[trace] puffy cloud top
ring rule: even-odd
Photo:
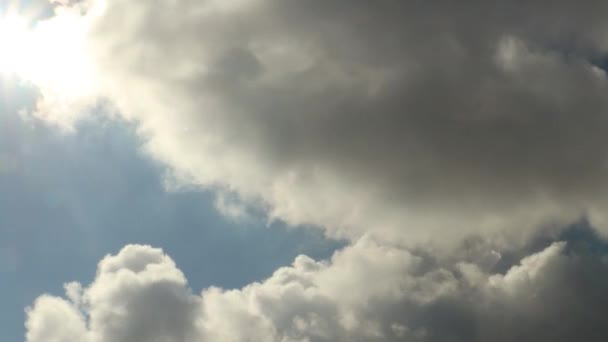
[[[28,342],[47,341],[65,342],[176,341],[515,341],[570,341],[574,340],[603,341],[607,333],[602,305],[608,298],[605,287],[608,283],[608,261],[605,245],[603,252],[589,248],[589,239],[584,244],[557,242],[525,257],[504,273],[496,273],[477,259],[468,261],[453,257],[439,261],[422,253],[384,245],[366,238],[336,253],[330,261],[318,262],[304,256],[298,257],[291,266],[278,269],[269,279],[235,290],[208,288],[199,295],[192,294],[180,272],[172,261],[159,250],[146,246],[127,246],[115,256],[109,256],[100,262],[95,280],[84,288],[76,282],[66,285],[68,299],[46,296],[40,297],[28,312]],[[134,270],[133,258],[142,261]],[[490,245],[483,243],[483,249],[491,249]]]

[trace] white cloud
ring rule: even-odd
[[[118,255],[105,257],[99,264],[95,281],[87,288],[81,289],[79,284],[71,283],[66,286],[68,300],[46,296],[40,297],[28,312],[27,324],[27,341],[82,341],[182,341],[193,336],[196,315],[199,309],[198,299],[189,292],[184,276],[171,259],[163,254],[161,250],[145,246],[133,245],[123,248]]]
[[[66,286],[67,299],[43,295],[28,309],[27,342],[45,341],[70,342],[206,341],[446,341],[449,335],[453,341],[508,341],[516,339],[566,341],[583,326],[606,332],[598,317],[603,317],[600,299],[607,296],[601,288],[605,273],[593,273],[602,280],[572,276],[573,272],[608,271],[608,265],[599,258],[585,256],[586,250],[566,254],[564,243],[558,242],[537,253],[526,257],[505,274],[494,274],[473,263],[467,263],[478,272],[475,279],[463,276],[462,265],[454,267],[458,260],[432,265],[426,257],[397,247],[385,246],[366,238],[335,254],[330,261],[318,262],[304,256],[297,257],[292,266],[280,268],[269,279],[235,290],[208,288],[199,295],[192,294],[182,274],[170,258],[157,249],[146,246],[127,246],[116,255],[104,258],[99,264],[95,281],[83,288],[74,282]],[[544,327],[560,324],[563,318],[571,323],[551,332]],[[589,305],[583,308],[571,307],[573,303]],[[600,341],[596,335],[587,341]]]
[[[44,295],[38,298],[34,304],[35,311],[28,311],[28,321],[26,322],[27,334],[27,341],[51,341],[55,342],[80,341],[87,341],[87,332],[84,318],[81,313],[73,304],[63,299]]]

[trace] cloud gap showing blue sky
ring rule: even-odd
[[[320,232],[301,228],[288,230],[279,223],[268,224],[260,217],[238,224],[222,216],[215,210],[213,191],[167,192],[163,186],[164,167],[142,155],[133,125],[96,116],[81,123],[75,134],[66,134],[38,122],[20,118],[18,112],[32,105],[35,94],[30,88],[14,87],[3,94],[10,93],[11,100],[0,103],[0,259],[1,287],[3,303],[0,313],[1,340],[18,341],[23,334],[23,311],[42,291],[61,295],[66,279],[87,282],[93,279],[95,265],[106,253],[115,253],[128,243],[142,243],[161,247],[168,251],[188,276],[192,287],[198,289],[214,285],[236,288],[268,276],[278,267],[289,264],[300,252],[326,259],[342,243],[325,239]]]

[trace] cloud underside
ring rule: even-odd
[[[600,1],[584,1],[575,5],[563,0],[526,3],[474,1],[458,5],[448,1],[406,2],[233,0],[138,2],[119,0],[89,1],[87,15],[89,56],[99,72],[96,88],[122,116],[137,122],[148,152],[172,168],[176,185],[196,185],[219,189],[267,211],[269,216],[293,224],[313,224],[324,228],[329,235],[356,239],[368,233],[409,241],[434,238],[437,234],[458,238],[473,232],[526,231],[539,224],[573,221],[586,214],[603,230],[606,195],[608,83],[601,62],[608,46],[605,34],[608,26],[603,17],[608,5]],[[73,114],[63,121],[76,120]]]
[[[503,273],[488,271],[500,256],[492,254],[484,243],[477,244],[478,250],[489,252],[484,258],[435,260],[421,253],[379,244],[369,239],[363,239],[336,254],[329,262],[317,262],[304,256],[298,257],[291,266],[279,269],[268,279],[237,290],[207,289],[200,294],[192,294],[183,275],[170,258],[159,249],[138,245],[127,246],[116,255],[104,258],[99,264],[96,279],[86,287],[74,282],[66,285],[66,298],[41,296],[27,312],[28,341],[130,342],[137,341],[161,342],[176,341],[424,341],[604,341],[607,333],[604,304],[608,298],[608,255],[591,249],[584,244],[573,247],[563,242],[554,242],[527,256]]]
[[[170,167],[169,185],[214,188],[219,194],[216,203],[221,211],[240,221],[259,211],[293,225],[308,224],[324,230],[328,236],[346,238],[351,244],[324,263],[303,256],[265,281],[236,290],[208,289],[199,294],[190,293],[184,276],[161,250],[132,245],[101,261],[95,280],[87,286],[74,283],[66,285],[66,299],[44,295],[28,310],[27,341],[398,341],[599,341],[608,334],[601,323],[607,296],[607,255],[555,239],[542,249],[525,249],[540,227],[567,225],[585,216],[599,232],[607,232],[608,84],[605,71],[608,48],[608,1],[469,1],[464,3],[449,1],[234,0],[168,1],[88,0],[58,12],[52,23],[77,12],[87,25],[87,53],[96,70],[95,89],[115,115],[136,122],[147,153]],[[45,118],[66,128],[87,112],[49,110]],[[472,235],[479,239],[474,248],[461,242]],[[504,261],[505,250],[517,256],[518,263]]]

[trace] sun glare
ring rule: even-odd
[[[0,18],[0,72],[5,74],[10,73],[21,74],[26,66],[29,53],[28,48],[31,44],[31,33],[28,32],[26,20],[16,15],[7,15]]]
[[[77,96],[88,89],[92,77],[85,51],[84,44],[86,28],[82,19],[78,14],[63,13],[59,16],[31,24],[28,19],[16,13],[0,14],[0,74],[13,76],[39,87],[73,96]]]

